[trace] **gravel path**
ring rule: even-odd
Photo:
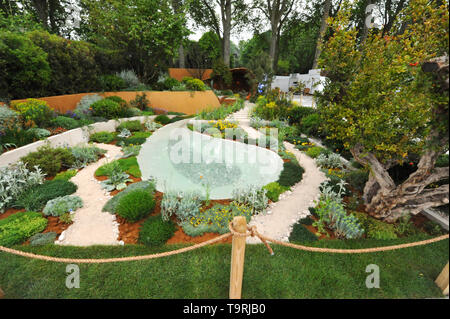
[[[94,144],[103,149],[107,150],[105,157],[81,170],[70,180],[78,186],[78,191],[74,194],[82,198],[84,206],[76,211],[73,216],[74,223],[65,231],[60,235],[59,239],[55,242],[56,244],[78,246],[103,245],[115,245],[124,244],[117,240],[119,233],[118,224],[115,220],[115,215],[103,212],[102,209],[107,200],[112,197],[102,189],[99,183],[94,177],[95,170],[102,165],[122,154],[119,147],[107,144]]]
[[[286,149],[294,154],[300,164],[305,170],[302,180],[291,188],[291,190],[280,195],[280,200],[270,205],[266,213],[253,216],[249,224],[257,227],[258,231],[269,237],[282,241],[287,241],[293,225],[300,219],[305,217],[310,214],[308,208],[314,205],[314,200],[318,199],[320,195],[319,185],[326,180],[326,176],[316,165],[315,160],[298,150],[290,143],[284,142]],[[256,130],[249,126],[249,112],[254,105],[247,102],[245,108],[235,113],[227,118],[229,120],[238,120],[242,128],[252,137],[257,138],[260,133]],[[247,237],[247,243],[261,243],[258,238]]]

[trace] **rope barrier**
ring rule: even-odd
[[[165,257],[182,253],[194,250],[213,243],[218,242],[227,238],[231,236],[231,233],[227,233],[220,236],[198,244],[192,246],[186,247],[176,250],[160,253],[138,256],[126,257],[122,257],[102,259],[79,259],[58,257],[44,256],[8,248],[6,247],[0,246],[0,251],[17,255],[29,258],[55,262],[66,263],[85,263],[89,264],[100,263],[111,263],[115,262],[136,261]]]
[[[83,259],[56,257],[35,254],[0,246],[0,251],[29,258],[62,263],[85,263],[89,264],[100,263],[107,263],[131,261],[139,261],[160,258],[187,252],[224,240],[231,236],[246,237],[258,237],[264,244],[272,256],[274,253],[268,242],[283,246],[305,251],[325,253],[354,254],[380,252],[425,245],[444,240],[449,238],[449,234],[429,239],[415,242],[388,246],[358,249],[341,249],[314,247],[284,242],[271,238],[261,234],[257,231],[256,226],[249,226],[246,233],[235,232],[230,222],[229,227],[230,232],[204,242],[176,250],[160,253],[139,256],[110,258],[104,259]]]

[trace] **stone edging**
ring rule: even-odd
[[[111,132],[115,131],[117,127],[120,123],[135,120],[139,120],[143,123],[148,120],[152,120],[158,115],[152,115],[150,116],[139,116],[114,120],[110,120],[106,122],[97,122],[89,125],[74,129],[34,142],[4,153],[0,155],[0,167],[6,166],[14,163],[18,161],[29,153],[35,151],[40,147],[48,143],[51,147],[68,146],[74,146],[81,143],[88,143],[90,134],[102,131],[107,131]],[[174,115],[166,115],[170,118],[176,117]]]

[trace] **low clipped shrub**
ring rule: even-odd
[[[93,145],[85,145],[81,144],[71,148],[72,155],[75,157],[74,164],[71,166],[78,169],[86,166],[90,163],[96,162],[100,157],[102,155],[106,153],[106,150],[97,147]]]
[[[48,127],[51,121],[54,116],[54,110],[49,106],[47,102],[41,100],[35,99],[28,99],[23,102],[12,103],[12,107],[18,112],[23,123],[28,126]]]
[[[155,186],[154,182],[150,181],[142,181],[140,182],[134,183],[130,185],[122,191],[111,198],[104,206],[102,210],[102,211],[106,212],[115,213],[119,202],[122,197],[131,192],[137,190],[144,190],[149,193],[153,194],[155,190]]]
[[[172,90],[173,87],[176,87],[180,85],[181,83],[177,80],[173,78],[169,77],[167,77],[163,82],[164,88],[167,90]]]
[[[29,238],[30,244],[32,246],[41,246],[51,244],[53,244],[56,239],[57,235],[57,233],[55,232],[48,232],[46,233],[40,233],[36,234]]]
[[[32,236],[43,231],[46,227],[48,222],[46,218],[42,217],[41,213],[33,212],[20,212],[9,216],[4,219],[0,220],[0,246],[4,246],[8,247],[13,245],[20,244]]]
[[[272,182],[264,186],[263,188],[267,190],[266,196],[271,200],[276,203],[279,199],[280,194],[284,193],[285,191],[289,190],[289,187],[283,186],[276,182]]]
[[[77,170],[75,169],[69,169],[69,170],[62,172],[58,173],[54,178],[53,180],[63,180],[67,181],[69,180],[77,174]]]
[[[27,131],[32,133],[37,139],[43,139],[51,135],[51,132],[45,129],[41,128],[34,127],[27,130]]]
[[[310,232],[300,221],[295,224],[294,224],[291,232],[289,236],[289,242],[306,242],[317,241],[318,239],[316,235],[311,232]]]
[[[365,213],[359,212],[352,212],[357,218],[359,222],[365,230],[368,239],[369,238],[385,240],[393,239],[397,238],[396,230],[395,225],[386,223],[376,219],[372,217]]]
[[[95,102],[91,105],[92,111],[92,116],[98,117],[102,117],[108,119],[119,118],[123,113],[122,109],[119,103],[116,102],[111,99],[106,98]]]
[[[79,122],[73,118],[64,116],[57,116],[57,117],[51,120],[51,125],[54,127],[62,127],[68,130],[70,130],[79,127]]]
[[[140,189],[129,192],[120,199],[116,209],[116,214],[130,222],[135,222],[149,215],[153,210],[155,206],[155,200],[153,195],[149,192],[145,190]]]
[[[325,154],[326,152],[324,148],[318,146],[314,146],[312,147],[311,147],[306,150],[306,154],[312,158],[316,158],[321,154]]]
[[[217,204],[203,212],[199,213],[187,220],[184,220],[181,224],[185,232],[191,234],[196,233],[198,235],[205,232],[212,232],[222,234],[229,231],[229,223],[237,216],[244,216],[249,223],[252,215],[252,210],[249,206],[232,202],[230,205],[225,205]],[[200,227],[201,231],[195,229]],[[189,223],[193,227],[188,226]]]
[[[15,204],[16,207],[24,208],[31,211],[40,211],[43,209],[47,202],[51,200],[61,196],[70,195],[76,192],[77,186],[73,183],[69,181],[59,180],[53,180],[51,181],[47,181],[42,184],[36,186],[31,189],[27,192],[23,193],[17,200]]]
[[[145,143],[146,139],[145,137],[135,137],[133,136],[123,140],[123,145],[127,146],[132,145],[140,145],[144,143]]]
[[[168,116],[164,115],[159,115],[155,117],[154,122],[159,123],[163,125],[169,124],[170,122],[170,118]]]
[[[72,212],[79,208],[83,207],[83,203],[82,199],[78,196],[67,195],[65,196],[59,197],[48,201],[44,207],[43,212],[45,216],[53,216],[58,217],[68,212]]]
[[[74,163],[75,159],[70,149],[61,147],[53,148],[48,145],[45,145],[38,148],[37,152],[32,152],[25,156],[21,158],[22,162],[27,164],[28,167],[38,166],[43,172],[49,176],[54,176],[64,168],[70,168]]]
[[[284,162],[282,171],[280,174],[278,181],[277,181],[279,185],[286,187],[290,187],[301,181],[303,176],[304,170],[302,167],[295,163],[291,162]]]
[[[118,163],[122,171],[134,176],[134,177],[139,178],[142,176],[136,157],[127,157],[129,158],[125,158],[117,160]],[[111,162],[110,162],[99,167],[95,172],[95,176],[106,176],[108,172],[108,168],[111,164]]]
[[[132,135],[132,137],[139,138],[147,138],[151,136],[153,134],[150,132],[134,132]]]
[[[129,130],[131,132],[141,131],[143,130],[143,126],[139,120],[135,120],[131,121],[125,121],[121,123],[120,124],[116,129],[117,132],[119,132],[125,129]]]
[[[117,136],[113,133],[105,131],[101,131],[101,132],[94,133],[90,135],[90,140],[91,142],[104,143],[106,144],[112,142],[116,137]]]
[[[174,234],[176,230],[176,225],[171,221],[166,221],[162,220],[161,216],[150,216],[143,224],[140,230],[139,237],[139,242],[145,245],[150,246],[160,246],[166,243]]]
[[[182,81],[186,86],[186,89],[192,91],[205,91],[206,89],[204,82],[199,79],[195,79],[190,77],[184,77]]]

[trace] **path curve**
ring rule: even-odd
[[[327,179],[325,175],[316,165],[315,160],[305,154],[294,147],[294,145],[284,141],[286,149],[294,154],[300,164],[305,170],[302,180],[291,188],[291,190],[280,195],[280,201],[270,204],[266,213],[253,216],[249,224],[251,226],[255,225],[260,233],[277,240],[287,242],[293,226],[298,220],[307,216],[310,214],[308,208],[314,205],[314,200],[318,200],[320,194],[319,185]],[[261,133],[249,126],[249,113],[254,104],[246,102],[245,108],[237,112],[227,118],[229,120],[238,120],[241,127],[251,136],[256,137]],[[255,244],[260,243],[259,238],[247,237],[247,243]]]
[[[81,170],[70,180],[78,186],[77,192],[73,195],[79,196],[83,201],[83,207],[75,211],[73,217],[73,223],[68,229],[63,232],[55,243],[62,245],[80,246],[101,245],[118,245],[122,243],[117,240],[119,233],[118,224],[115,219],[115,215],[103,212],[102,211],[103,206],[111,197],[108,192],[102,189],[99,183],[94,176],[95,170],[102,165],[122,155],[121,148],[114,145],[95,143],[93,144],[107,151],[104,158],[87,166]]]

